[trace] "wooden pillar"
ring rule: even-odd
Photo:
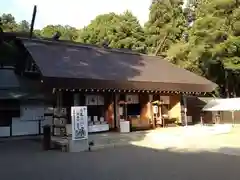
[[[153,111],[153,107],[152,103],[153,99],[153,95],[151,94],[147,95],[149,96],[149,102],[148,103],[150,116],[151,118],[151,122],[152,128],[155,128],[155,124]]]
[[[116,94],[114,91],[113,96],[113,108],[114,116],[113,114],[114,118],[114,128],[117,129],[117,103]]]
[[[233,111],[231,112],[232,118],[232,126],[235,126],[235,111]]]
[[[105,94],[104,99],[105,102],[104,103],[105,118],[109,125],[110,129],[111,129],[115,128],[114,115],[114,109],[113,94],[107,93],[109,94]]]
[[[72,104],[75,106],[80,106],[80,94],[78,93],[74,93],[73,98],[74,103]]]
[[[115,123],[116,129],[118,129],[120,128],[120,121],[119,110],[119,106],[118,102],[120,97],[119,94],[115,93],[114,100],[114,107],[115,115],[115,119],[116,125]]]
[[[152,112],[154,107],[155,106],[157,106],[157,110],[158,112],[157,113],[153,113],[153,128],[156,128],[157,124],[157,121],[161,120],[161,108],[159,104],[156,104],[156,105],[152,105]],[[154,94],[152,97],[152,101],[155,101],[160,102],[160,94]]]
[[[146,126],[146,128],[149,128],[150,126],[151,117],[149,113],[149,94],[140,94],[139,97],[139,102],[141,106],[140,115],[140,123],[143,125],[141,126]]]
[[[57,91],[56,94],[56,108],[59,110],[62,106],[62,92],[61,91]]]
[[[227,98],[231,97],[230,96],[229,89],[229,76],[228,69],[225,69],[225,93]]]
[[[66,93],[66,91],[62,93],[61,107],[62,107],[66,108],[67,114],[66,113],[67,119],[67,123],[70,124],[71,124],[71,106],[74,106],[74,94],[72,92],[68,91]]]

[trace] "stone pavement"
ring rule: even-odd
[[[240,180],[240,174],[239,168],[240,164],[240,157],[229,156],[220,154],[205,152],[193,153],[183,152],[183,153],[164,150],[156,150],[149,148],[128,145],[128,146],[116,148],[109,148],[91,152],[73,153],[63,153],[54,151],[42,152],[36,146],[37,142],[31,141],[29,142],[36,145],[27,146],[27,141],[21,142],[18,146],[10,151],[3,150],[3,144],[0,144],[0,179],[5,180],[14,180],[18,179],[31,180],[157,180],[161,179],[166,180],[201,180],[205,179],[212,180]],[[27,151],[22,151],[24,149]]]
[[[91,150],[96,150],[104,148],[124,146],[127,145],[132,145],[151,148],[160,149],[173,149],[193,151],[207,151],[218,152],[218,151],[223,153],[225,148],[235,149],[239,148],[240,150],[240,145],[236,139],[240,128],[236,128],[232,129],[232,127],[228,125],[220,126],[203,127],[199,126],[177,127],[173,127],[169,128],[159,129],[148,131],[133,132],[124,134],[116,133],[107,133],[93,134],[89,135],[89,141],[93,141],[95,143]],[[233,137],[233,130],[236,133]],[[229,150],[225,153],[229,154]]]
[[[193,129],[186,129],[182,128],[174,129],[161,129],[153,131],[138,132],[129,134],[114,134],[104,133],[100,135],[96,145],[107,144],[118,144],[120,139],[125,142],[125,146],[114,148],[108,148],[95,150],[91,152],[71,153],[63,153],[56,151],[42,151],[39,137],[19,140],[0,141],[0,179],[7,180],[23,179],[28,180],[89,180],[157,180],[161,179],[182,180],[200,180],[204,179],[217,180],[240,180],[240,174],[239,168],[240,164],[240,146],[238,142],[240,132],[238,128],[234,129],[228,134],[208,135],[203,135],[196,133],[191,136],[190,132],[199,132],[194,130],[195,126]],[[89,137],[94,139],[94,136]]]
[[[137,146],[146,147],[157,149],[171,149],[175,151],[180,151],[197,152],[201,151],[218,152],[231,155],[236,155],[240,156],[240,150],[239,133],[240,127],[235,127],[233,128],[228,125],[223,125],[225,126],[208,127],[192,126],[184,128],[180,128],[172,132],[159,132],[155,131],[147,134],[147,138],[146,138],[141,141],[136,141],[131,143]]]
[[[132,144],[132,142],[136,142],[141,141],[145,138],[147,134],[151,133],[151,131],[138,131],[140,132],[122,133],[105,133],[95,134],[89,135],[89,141],[93,141],[94,142],[94,146],[93,149],[100,149],[108,147],[112,147],[128,145]]]
[[[202,127],[200,126],[191,126],[187,127],[172,127],[168,128],[145,131],[133,132],[124,134],[116,133],[107,133],[93,134],[89,135],[89,141],[94,141],[94,145],[91,150],[98,150],[104,148],[124,146],[128,145],[132,145],[157,149],[171,149],[186,150],[186,149],[194,151],[219,151],[223,153],[224,149],[228,149],[227,152],[229,152],[229,149],[235,149],[234,154],[238,154],[236,149],[240,149],[240,143],[238,143],[238,140],[240,129],[239,127],[235,127],[232,131],[227,125],[227,128]]]

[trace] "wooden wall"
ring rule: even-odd
[[[176,118],[176,119],[179,123],[182,122],[181,115],[181,96],[179,95],[171,95],[170,98],[169,113],[170,118]]]
[[[104,102],[105,100],[104,104],[105,114],[105,119],[108,123],[110,127],[110,129],[114,129],[116,126],[115,127],[114,114],[114,99],[113,94],[107,95],[109,94],[104,94]]]
[[[139,102],[141,107],[140,114],[140,118],[131,118],[131,124],[133,128],[137,128],[142,129],[149,128],[151,125],[151,103],[149,101],[149,94],[145,93],[144,94],[140,94],[139,97]]]
[[[232,112],[222,112],[221,114],[221,118],[220,123],[232,124],[230,123],[234,122],[232,120]],[[240,124],[240,112],[238,111],[234,112],[235,125],[236,124]]]
[[[149,128],[150,127],[154,124],[153,120],[152,107],[153,109],[152,104],[148,93],[143,93],[139,95],[139,99],[141,106],[140,117],[131,119],[131,123],[133,126],[141,128],[141,127],[145,128]],[[114,118],[115,109],[114,98],[115,98],[114,94],[110,93],[101,93],[104,97],[104,113],[105,119],[109,124],[111,129],[118,127],[118,122],[116,121],[119,121],[117,110],[118,112],[118,108],[116,109],[116,113]],[[167,94],[154,94],[152,98],[153,102],[155,100],[160,100],[160,96],[169,96],[170,98],[169,111],[169,117],[172,118],[176,118],[180,123],[181,121],[181,96],[172,94],[171,95]],[[63,106],[68,106],[70,110],[70,108],[73,104],[73,93],[67,92],[66,94],[66,91],[63,95]],[[84,93],[80,93],[80,105],[84,105],[85,103]],[[115,100],[117,105],[118,102]],[[118,105],[115,106],[118,107]]]

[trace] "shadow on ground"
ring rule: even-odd
[[[219,153],[208,152],[204,151],[200,152],[177,151],[172,149],[159,150],[148,148],[130,145],[114,148],[103,149],[91,152],[71,153],[63,153],[56,151],[42,151],[39,141],[31,139],[24,140],[10,141],[0,143],[0,173],[1,179],[8,180],[22,179],[27,180],[70,180],[127,180],[157,180],[161,179],[168,180],[201,180],[205,179],[214,180],[240,180],[240,156],[232,156]],[[223,147],[220,151],[224,149]]]

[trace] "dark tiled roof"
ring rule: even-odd
[[[0,97],[1,101],[3,99],[31,99],[38,100],[46,98],[44,95],[44,94],[32,92],[27,92],[16,90],[0,90]]]
[[[29,32],[4,32],[3,34],[4,38],[9,39],[7,38],[13,39],[17,37],[27,38],[31,35],[30,34]],[[37,37],[34,35],[33,33],[33,37]]]
[[[0,69],[0,90],[18,90],[26,92],[39,92],[37,91],[41,90],[41,82],[39,81],[29,79],[25,77],[19,76],[16,73],[15,75],[14,69]]]
[[[42,95],[41,94],[39,95],[38,93],[41,93],[41,82],[35,81],[19,76],[15,74],[14,69],[0,69],[0,99],[20,99],[27,98],[38,99],[42,98]]]
[[[19,84],[18,78],[15,74],[13,69],[0,69],[0,89],[18,88],[20,87],[20,82]]]
[[[188,96],[187,99],[187,105],[190,107],[204,107],[207,103],[213,99],[215,98],[211,97],[200,97],[192,96]]]
[[[204,78],[194,74],[186,70],[180,68],[159,57],[153,56],[149,56],[132,52],[125,52],[125,51],[101,48],[95,46],[71,44],[67,43],[57,42],[42,40],[36,40],[22,39],[23,44],[27,49],[40,69],[43,77],[54,78],[76,79],[87,80],[95,80],[94,82],[106,81],[117,82],[121,83],[130,82],[135,83],[135,86],[138,90],[136,83],[147,83],[149,86],[144,89],[150,89],[168,90],[191,91],[212,91],[217,85]],[[188,86],[188,88],[183,88],[184,86]],[[151,83],[153,85],[151,89]]]

